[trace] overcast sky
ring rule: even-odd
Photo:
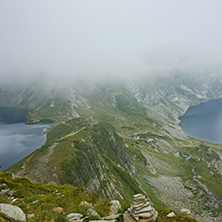
[[[18,77],[26,75],[45,74],[66,76],[67,75],[79,76],[135,75],[142,73],[146,73],[150,64],[150,53],[170,47],[183,48],[196,47],[222,56],[222,0],[77,0],[0,0],[0,73],[1,79]]]

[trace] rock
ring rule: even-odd
[[[154,210],[150,205],[148,206],[142,207],[141,209],[137,210],[134,211],[135,214],[139,214],[140,213],[153,211]]]
[[[55,213],[61,214],[65,211],[62,210],[64,209],[60,207],[56,207],[54,208],[53,209],[54,214]]]
[[[24,213],[19,207],[8,204],[0,204],[0,213],[4,214],[7,218],[12,219],[16,221],[26,221],[26,217]]]
[[[100,215],[94,210],[90,208],[86,211],[86,213],[87,215],[96,216],[100,218]]]
[[[81,207],[91,208],[92,207],[92,203],[90,203],[86,201],[82,201],[79,205]]]
[[[151,207],[150,203],[146,197],[144,195],[140,194],[136,194],[132,197],[134,197],[134,201],[130,208],[128,210],[129,214],[137,221],[142,222],[152,222],[156,221],[158,214],[158,212],[152,207]],[[133,220],[128,215],[124,216],[128,219],[125,220]]]
[[[155,222],[158,216],[158,212],[156,210],[155,212],[149,219],[143,218],[139,218],[138,222]]]
[[[66,219],[70,221],[74,220],[78,220],[83,217],[83,215],[78,213],[71,213],[67,215],[66,218]]]
[[[35,204],[39,202],[39,200],[36,200],[31,203],[31,204]]]
[[[3,189],[5,190],[1,190],[0,194],[4,194],[9,196],[12,197],[15,192],[16,191],[13,191],[9,189]]]
[[[36,216],[35,215],[34,213],[30,214],[27,214],[27,218],[30,219]]]
[[[12,204],[18,200],[16,197],[15,199],[14,199],[9,203]]]
[[[111,204],[110,211],[111,209],[110,215],[114,215],[118,213],[118,211],[121,209],[121,205],[118,200],[113,200],[112,199]]]
[[[176,216],[174,212],[172,212],[167,215],[168,218],[175,217]]]
[[[116,220],[91,220],[88,222],[116,222]]]
[[[131,216],[129,212],[127,212],[123,214],[124,222],[137,222],[137,220],[136,220]]]
[[[190,215],[191,213],[192,212],[188,209],[183,208],[182,210],[181,208],[181,213],[183,214]]]

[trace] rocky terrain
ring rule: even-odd
[[[49,221],[86,222],[90,221],[107,222],[116,222],[125,220],[126,213],[124,213],[128,207],[128,210],[133,209],[137,206],[143,211],[148,209],[150,215],[154,209],[148,201],[147,197],[142,194],[133,195],[136,202],[130,206],[130,201],[121,201],[121,203],[117,200],[110,200],[99,197],[99,193],[92,191],[88,193],[82,187],[74,187],[70,185],[66,185],[60,186],[52,184],[32,183],[27,179],[23,178],[13,178],[11,174],[7,173],[0,173],[0,221],[4,222],[13,221],[19,221],[23,222],[28,221],[32,222],[35,221]],[[158,221],[169,221],[169,218],[174,221],[181,221],[194,222],[197,221],[189,216],[190,212],[186,211],[179,213],[170,212],[170,209],[162,209],[158,208],[159,212],[155,211],[155,219],[158,214]],[[137,214],[136,220],[131,218],[131,220],[140,221],[146,217]],[[142,201],[138,198],[142,196],[144,198],[146,207],[141,206]]]
[[[146,193],[155,206],[171,208],[178,212],[182,209],[189,209],[192,216],[202,221],[222,221],[221,208],[222,195],[220,185],[222,181],[221,169],[222,165],[222,145],[198,140],[185,135],[178,124],[180,116],[184,114],[190,105],[195,105],[212,99],[221,98],[222,94],[221,74],[218,70],[213,72],[206,69],[196,69],[192,74],[190,70],[172,72],[164,76],[150,77],[125,82],[117,81],[105,82],[93,85],[87,84],[81,85],[69,83],[59,84],[55,87],[49,86],[45,83],[37,85],[32,84],[14,87],[4,86],[0,87],[0,107],[6,107],[25,108],[30,110],[27,119],[27,123],[34,123],[44,119],[50,119],[54,121],[48,131],[46,144],[40,149],[17,164],[8,169],[17,176],[25,176],[32,180],[62,185],[67,183],[77,186],[82,186],[88,192],[92,190],[98,191],[102,197],[123,200],[130,200],[135,193]]]

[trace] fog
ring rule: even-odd
[[[221,11],[222,5],[222,0],[192,0],[142,0],[138,1],[128,0],[86,0],[82,1],[72,0],[61,1],[55,0],[40,0],[36,1],[22,0],[16,1],[0,0],[0,72],[1,82],[6,81],[36,78],[50,79],[55,78],[74,78],[93,79],[108,78],[116,76],[126,78],[142,75],[148,75],[156,70],[163,71],[176,65],[186,65],[194,63],[203,64],[219,61],[222,57],[222,34],[221,27],[222,15]]]

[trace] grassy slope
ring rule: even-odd
[[[36,215],[32,218],[26,220],[31,222],[38,221],[66,221],[65,216],[70,213],[80,213],[84,216],[87,216],[86,211],[89,208],[78,205],[83,201],[86,201],[93,204],[91,208],[96,210],[101,216],[108,216],[110,209],[110,204],[109,200],[105,199],[100,199],[98,193],[94,192],[87,193],[83,188],[79,187],[74,187],[68,184],[61,186],[51,184],[35,183],[31,183],[28,179],[22,178],[12,178],[11,174],[8,173],[6,174],[0,172],[0,190],[7,188],[15,192],[13,195],[14,199],[13,204],[21,208],[25,214],[33,214]],[[158,222],[172,221],[177,222],[182,221],[193,222],[197,220],[179,214],[174,218],[170,219],[165,216],[172,210],[158,209],[159,213]],[[0,203],[10,203],[12,200],[5,195],[0,195]],[[64,214],[58,214],[53,212],[53,207],[62,207],[64,211]],[[129,201],[128,203],[122,203],[122,208],[120,212],[124,212],[129,205]],[[0,221],[10,221],[2,215],[0,213]],[[88,220],[99,219],[91,216],[90,216]],[[122,221],[120,217],[118,221]]]

